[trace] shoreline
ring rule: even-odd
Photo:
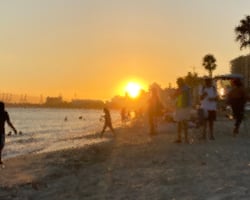
[[[250,195],[250,133],[245,133],[242,125],[239,137],[233,138],[231,133],[232,127],[232,121],[224,120],[217,120],[215,127],[215,141],[201,142],[197,140],[198,130],[192,128],[189,133],[190,144],[177,144],[173,143],[176,137],[175,124],[162,124],[159,128],[159,135],[149,137],[147,127],[128,127],[117,130],[117,137],[110,140],[106,143],[96,144],[85,147],[35,155],[29,155],[5,160],[6,168],[0,170],[1,177],[0,182],[0,199],[12,199],[16,198],[27,199],[127,199],[206,199],[210,200],[221,199],[248,199]],[[107,132],[104,137],[110,137],[111,132]]]
[[[36,110],[32,109],[28,112],[25,110],[13,110],[9,109],[8,111],[12,121],[18,131],[22,133],[22,135],[19,134],[15,135],[10,127],[6,125],[6,144],[3,153],[3,158],[8,158],[35,152],[53,151],[59,149],[69,148],[77,146],[84,146],[90,143],[103,142],[97,135],[102,131],[104,121],[100,121],[100,117],[102,112],[90,110],[82,111],[76,111],[74,110],[70,111],[62,110],[59,112],[55,112],[55,110],[51,110],[41,111],[41,113],[36,112]],[[114,111],[113,114],[113,126],[118,129],[120,125],[120,116],[118,112]],[[67,116],[68,120],[66,122],[64,117]],[[11,133],[11,137],[7,135]]]

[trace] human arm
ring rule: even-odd
[[[219,98],[218,95],[216,88],[213,86],[212,87],[212,91],[213,91],[212,93],[210,88],[210,94],[208,98],[209,101],[218,101]]]
[[[217,95],[215,97],[211,97],[210,96],[209,101],[217,101],[218,100],[218,96]]]
[[[244,104],[249,100],[249,97],[247,92],[243,87],[242,90],[243,96],[242,94],[243,98]]]
[[[200,95],[200,99],[203,100],[207,97],[208,93],[207,95],[207,92],[202,92]]]
[[[201,89],[200,87],[199,94],[200,100],[204,100],[208,95],[208,93],[207,93],[205,88],[204,85]]]
[[[11,119],[7,119],[7,123],[13,130],[16,135],[17,131],[16,128],[15,128],[10,120]]]

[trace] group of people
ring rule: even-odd
[[[216,116],[218,96],[217,91],[210,77],[204,77],[204,84],[201,88],[199,92],[200,103],[200,107],[197,111],[197,115],[200,122],[202,126],[202,135],[201,139],[206,140],[208,135],[209,140],[215,140],[214,133],[214,121],[216,120]],[[176,103],[176,107],[174,119],[177,123],[177,139],[174,141],[177,143],[182,143],[182,133],[184,133],[184,141],[188,144],[188,121],[190,117],[190,110],[192,105],[190,88],[185,84],[184,78],[179,78],[177,81],[178,88],[175,94]],[[231,106],[233,115],[235,122],[233,132],[233,136],[237,135],[244,116],[244,110],[245,104],[247,100],[247,94],[240,79],[232,79],[231,84],[232,88],[227,95],[227,103]],[[159,97],[155,88],[151,88],[151,92],[148,103],[148,115],[150,134],[154,136],[157,132],[157,118],[163,113],[161,113],[163,106],[160,101]],[[0,165],[3,165],[2,158],[2,151],[4,147],[5,143],[5,122],[12,128],[15,133],[17,133],[16,129],[11,122],[8,112],[5,110],[5,106],[3,102],[0,102]],[[101,138],[108,127],[115,136],[115,132],[112,123],[109,109],[104,107],[103,112],[104,124],[103,128],[101,132]]]
[[[217,91],[213,83],[212,78],[208,77],[204,77],[204,85],[200,89],[199,93],[200,105],[199,109],[197,111],[197,116],[201,126],[202,126],[202,135],[201,139],[206,140],[208,135],[209,140],[215,140],[214,133],[214,121],[216,120],[217,112],[217,108],[218,96]],[[188,144],[188,121],[190,117],[191,102],[190,95],[189,87],[185,84],[184,79],[180,78],[177,80],[178,88],[176,95],[176,105],[175,120],[177,123],[177,136],[176,143],[182,143],[182,132],[184,132],[185,143],[186,141]],[[232,79],[231,82],[232,89],[227,93],[226,103],[231,106],[233,116],[235,121],[233,132],[233,136],[235,136],[239,133],[239,129],[243,119],[244,115],[244,110],[245,104],[247,100],[247,94],[240,79]],[[206,132],[208,128],[208,133]]]
[[[7,123],[13,130],[15,134],[17,134],[17,130],[16,129],[12,123],[9,116],[8,112],[5,109],[5,104],[2,102],[0,102],[0,166],[3,167],[4,167],[4,165],[2,159],[2,152],[5,145],[5,123]],[[104,124],[103,128],[101,132],[101,136],[102,138],[104,131],[105,133],[106,128],[110,128],[110,129],[115,136],[115,132],[113,128],[111,119],[110,112],[107,107],[103,109],[104,115],[102,116],[104,119]],[[21,134],[21,132],[18,133]]]
[[[203,80],[203,83],[199,91],[199,107],[197,110],[197,117],[199,122],[199,126],[202,126],[202,133],[200,139],[205,140],[208,138],[211,140],[215,140],[214,131],[214,123],[217,117],[217,106],[219,98],[218,96],[216,87],[213,84],[213,78],[205,76]],[[188,123],[190,119],[190,113],[193,105],[192,98],[191,89],[188,87],[183,78],[178,78],[177,83],[178,87],[174,95],[175,103],[174,121],[177,122],[177,139],[174,141],[177,143],[181,143],[183,139],[182,133],[184,135],[184,141],[188,143]],[[236,136],[239,132],[239,128],[244,116],[244,110],[245,104],[247,100],[247,94],[240,79],[231,79],[231,89],[227,95],[227,104],[231,106],[232,111],[235,122],[233,132],[233,136]],[[159,118],[162,114],[163,106],[159,97],[158,92],[156,88],[150,88],[150,93],[148,101],[148,108],[147,112],[148,116],[149,130],[150,135],[154,135],[157,134],[157,126]]]

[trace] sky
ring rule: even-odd
[[[154,82],[160,84],[163,88],[168,87],[170,82],[175,87],[176,77],[185,76],[188,72],[195,72],[202,76],[207,74],[202,65],[202,59],[207,54],[213,54],[217,61],[217,68],[213,74],[224,74],[230,72],[230,60],[242,55],[248,54],[249,50],[240,50],[240,45],[236,43],[234,29],[245,16],[249,15],[250,1],[246,0],[146,0],[16,0],[1,0],[0,8],[0,92],[7,92],[17,94],[25,94],[35,96],[56,96],[61,95],[66,99],[78,98],[107,100],[116,95],[123,95],[124,84],[132,80],[140,82],[146,89],[148,85]]]

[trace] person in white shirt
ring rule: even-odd
[[[205,84],[201,89],[200,94],[201,104],[201,108],[203,112],[203,135],[202,139],[206,139],[207,135],[206,130],[207,132],[207,125],[208,123],[209,131],[209,138],[210,140],[214,140],[214,122],[216,119],[216,115],[217,105],[218,95],[215,86],[212,85],[212,79],[208,77],[206,77],[204,78]]]

